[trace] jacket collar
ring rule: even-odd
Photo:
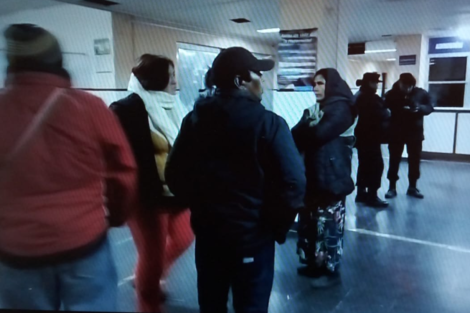
[[[241,98],[249,99],[256,102],[260,102],[262,101],[248,91],[247,90],[233,89],[218,89],[215,91],[215,95],[218,96],[226,97]]]
[[[5,83],[6,86],[23,85],[42,85],[53,86],[61,88],[71,88],[71,83],[70,79],[57,75],[48,73],[36,72],[12,72],[8,74]]]

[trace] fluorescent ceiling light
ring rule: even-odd
[[[377,53],[395,52],[398,50],[395,49],[386,49],[382,50],[366,50],[365,52],[366,54]]]
[[[265,29],[257,30],[257,32],[262,33],[276,33],[280,32],[280,28],[272,28],[268,29]]]
[[[388,61],[396,61],[396,58],[390,58],[388,59],[386,60]]]

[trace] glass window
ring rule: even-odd
[[[436,102],[436,107],[464,107],[465,85],[466,84],[462,83],[457,84],[429,84],[429,92],[430,94]]]
[[[436,82],[461,81],[466,81],[467,57],[447,57],[445,58],[430,58],[429,77],[429,81]]]
[[[429,92],[435,101],[437,107],[465,107],[465,101],[467,101],[465,91],[467,84],[467,69],[468,65],[466,56],[457,56],[453,57],[442,57],[430,58],[429,69]]]
[[[181,101],[191,109],[195,101],[199,96],[201,90],[205,89],[204,80],[205,82],[205,75],[212,64],[217,55],[220,53],[221,49],[217,48],[196,45],[183,43],[178,43],[178,70],[178,84],[180,91],[179,93]],[[263,73],[264,86],[265,90],[262,103],[270,110],[272,107],[273,99],[274,77],[274,70],[269,72]],[[271,57],[272,56],[253,53],[257,58],[262,59]]]
[[[183,103],[189,107],[192,108],[196,99],[198,98],[200,90],[204,89],[205,87],[204,83],[205,75],[211,66],[213,61],[220,51],[221,49],[190,44],[178,43],[178,67],[177,71],[178,75],[177,79],[180,91],[180,98]]]

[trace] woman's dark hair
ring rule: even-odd
[[[212,74],[212,70],[213,69],[209,68],[205,75],[205,80],[204,82],[205,88],[210,90],[211,89],[215,86],[214,85]]]
[[[327,81],[328,81],[328,75],[329,69],[327,68],[323,68],[325,69],[321,69],[317,71],[313,77],[312,81],[318,76],[320,75],[324,77],[323,78]]]
[[[169,71],[170,66],[174,68],[174,62],[167,57],[149,54],[145,54],[140,57],[139,64],[132,69],[132,72],[137,78],[145,90],[159,91],[163,91],[168,85],[170,80]]]
[[[348,99],[352,101],[353,96],[351,90],[347,84],[342,78],[337,70],[332,68],[325,68],[316,72],[313,79],[320,75],[324,78],[326,82],[325,87],[325,99],[332,97],[340,97]],[[311,85],[314,86],[314,84]]]

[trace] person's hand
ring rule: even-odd
[[[312,127],[317,125],[320,121],[320,119],[310,119],[309,122],[309,126]]]
[[[411,104],[410,109],[412,112],[417,112],[419,109],[419,104],[415,102],[412,102],[412,106]]]
[[[310,117],[310,113],[308,109],[304,110],[301,120],[304,121],[305,121]]]

